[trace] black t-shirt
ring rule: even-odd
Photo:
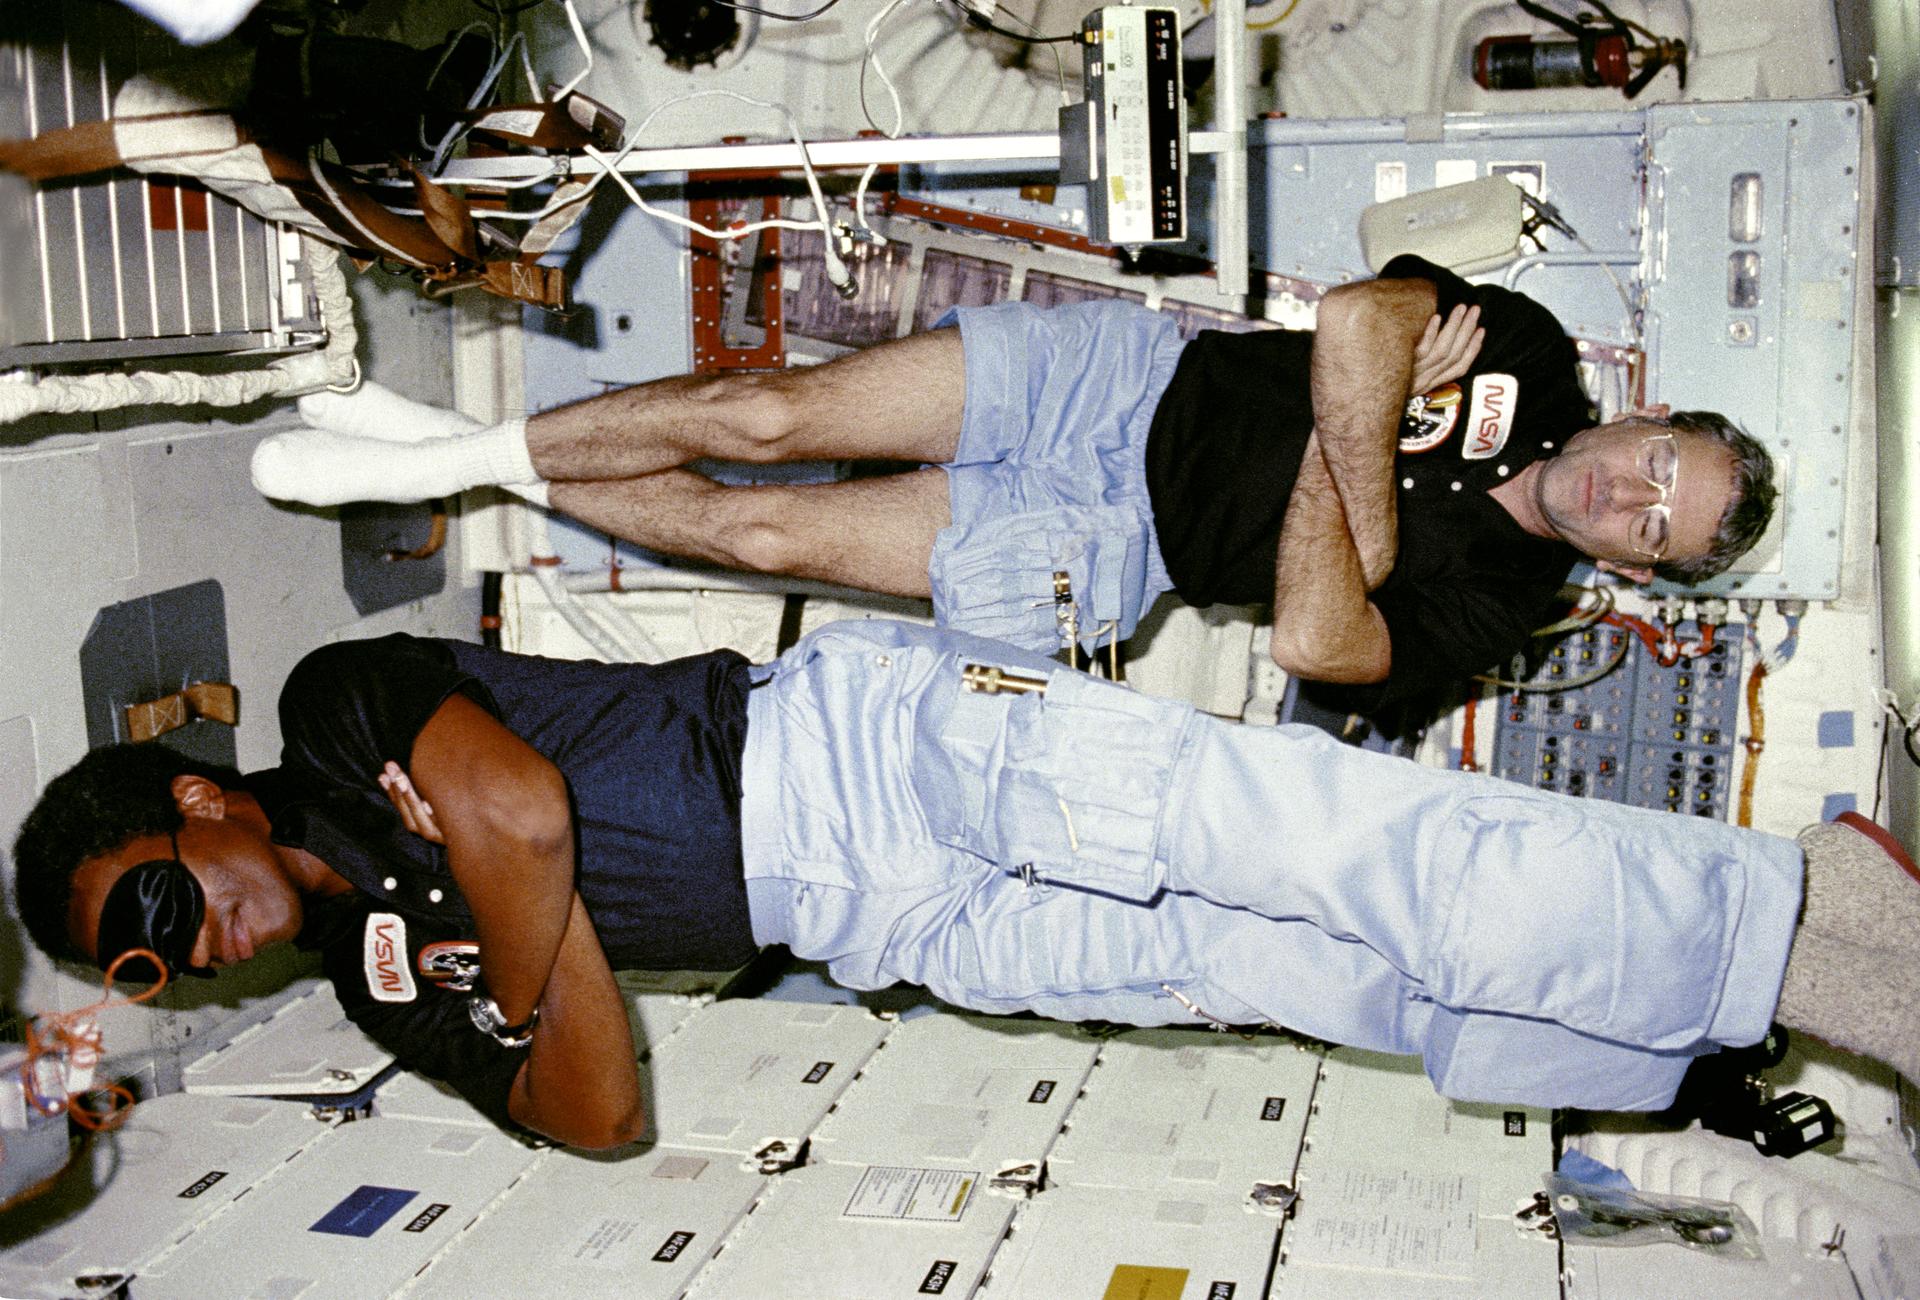
[[[316,907],[301,941],[317,948],[351,1018],[409,1066],[449,1081],[495,1119],[505,1123],[506,1089],[525,1054],[504,1049],[470,1026],[465,996],[446,993],[424,977],[416,958],[426,944],[474,937],[471,915],[447,866],[445,850],[405,831],[375,779],[387,759],[408,765],[418,732],[449,695],[458,692],[480,704],[559,768],[571,793],[576,836],[576,885],[612,967],[729,969],[754,954],[739,842],[740,765],[745,736],[746,660],[726,650],[652,666],[521,657],[468,644],[398,636],[321,647],[298,664],[281,694],[282,767],[250,781],[271,816],[275,840],[311,851],[356,886],[358,895]]]
[[[1493,286],[1475,285],[1416,256],[1389,262],[1381,277],[1432,280],[1442,316],[1458,304],[1479,305],[1486,337],[1476,363],[1459,380],[1409,400],[1395,462],[1400,542],[1394,570],[1372,597],[1387,623],[1393,652],[1389,679],[1383,684],[1342,693],[1347,706],[1365,712],[1405,703],[1495,663],[1520,649],[1578,556],[1571,547],[1526,533],[1488,491],[1593,423],[1592,405],[1580,386],[1576,351],[1551,313],[1525,296]],[[1311,334],[1293,331],[1230,334],[1207,331],[1188,346],[1155,412],[1145,458],[1158,543],[1177,592],[1194,605],[1270,603],[1281,524],[1313,423],[1310,388]]]

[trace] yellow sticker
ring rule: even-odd
[[[1124,1264],[1114,1268],[1102,1300],[1178,1300],[1184,1291],[1189,1272],[1185,1269]]]
[[[1126,194],[1124,180],[1120,175],[1115,174],[1110,177],[1110,185],[1112,196],[1112,202],[1116,204],[1123,204],[1126,200]]]

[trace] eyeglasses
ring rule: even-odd
[[[1660,492],[1661,500],[1644,508],[1635,515],[1629,529],[1629,541],[1636,553],[1656,561],[1663,559],[1671,540],[1671,501],[1677,480],[1678,456],[1674,436],[1670,430],[1649,435],[1639,443],[1636,455],[1636,469],[1645,482]]]

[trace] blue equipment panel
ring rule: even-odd
[[[1528,681],[1544,687],[1564,680],[1583,683],[1561,691],[1509,692],[1499,697],[1493,773],[1538,788],[1650,808],[1725,818],[1733,772],[1741,670],[1742,625],[1722,627],[1710,651],[1664,667],[1631,632],[1608,625],[1598,625],[1562,639]],[[1681,625],[1682,641],[1698,637],[1697,626]],[[1617,658],[1617,666],[1597,677],[1593,676]]]

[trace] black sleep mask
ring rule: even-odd
[[[177,857],[177,838],[173,846],[176,857],[147,860],[127,870],[109,891],[101,910],[96,948],[99,968],[106,969],[118,955],[135,948],[147,948],[161,957],[173,978],[183,974],[212,979],[212,969],[191,966],[191,958],[205,915],[205,895],[199,882]],[[138,982],[152,982],[160,975],[145,958],[138,958],[121,965],[119,977]]]

